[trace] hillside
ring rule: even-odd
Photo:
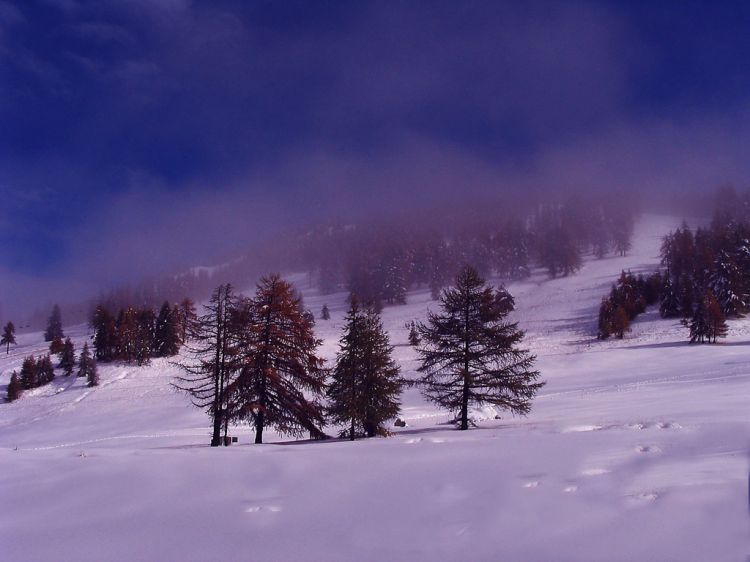
[[[750,553],[747,530],[748,434],[750,424],[750,320],[732,320],[728,339],[719,345],[689,346],[685,328],[651,310],[637,319],[625,340],[601,342],[594,339],[597,306],[622,268],[648,272],[657,266],[661,237],[680,222],[675,218],[645,215],[637,225],[631,255],[588,261],[576,276],[550,280],[539,270],[528,281],[507,286],[517,301],[516,317],[527,332],[526,344],[538,357],[538,367],[547,382],[527,418],[512,418],[489,409],[473,412],[478,428],[459,434],[448,425],[451,416],[424,402],[416,389],[407,390],[402,401],[407,428],[394,428],[393,438],[353,442],[297,442],[269,433],[269,444],[252,445],[248,427],[234,427],[239,445],[211,450],[207,417],[169,386],[178,368],[161,358],[147,367],[100,365],[101,386],[89,390],[80,379],[57,378],[51,385],[28,392],[16,403],[0,405],[0,541],[4,560],[640,560],[738,560]],[[408,305],[385,308],[383,318],[405,376],[414,375],[415,351],[407,345],[406,322],[421,318],[433,303],[427,290],[408,293]],[[334,359],[347,295],[318,295],[302,275],[290,277],[304,294],[306,305],[317,315],[325,302],[333,315],[315,326],[327,358]],[[20,335],[18,345],[0,356],[0,391],[26,355],[47,351],[41,333]],[[88,335],[85,325],[67,329],[79,349]]]

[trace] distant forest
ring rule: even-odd
[[[624,254],[629,250],[637,204],[633,196],[608,194],[599,196],[581,195],[558,201],[533,202],[516,200],[505,205],[475,202],[451,207],[425,209],[421,212],[402,212],[378,219],[323,221],[279,234],[239,256],[227,257],[223,263],[210,267],[192,267],[175,274],[149,278],[104,292],[85,302],[61,305],[66,318],[71,324],[90,320],[95,306],[103,306],[110,310],[133,308],[158,308],[163,301],[179,302],[186,297],[199,301],[206,299],[218,283],[231,283],[237,286],[250,286],[266,271],[306,272],[310,286],[317,286],[323,294],[346,290],[380,306],[403,303],[408,289],[429,286],[435,299],[462,266],[471,265],[483,276],[514,280],[527,278],[535,267],[542,267],[550,277],[572,275],[580,268],[582,255],[592,254],[600,258],[610,254]],[[49,305],[41,305],[20,328],[41,328],[47,320]]]

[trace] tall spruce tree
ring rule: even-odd
[[[255,443],[262,443],[264,428],[274,426],[280,433],[299,435],[306,431],[314,438],[323,438],[323,407],[320,401],[324,390],[326,373],[323,367],[323,359],[315,354],[321,341],[314,337],[312,324],[302,311],[299,298],[290,284],[275,274],[261,279],[257,286],[255,296],[249,302],[249,320],[242,326],[241,353],[242,367],[238,379],[230,390],[238,402],[237,415],[251,422],[255,429]]]
[[[330,312],[327,304],[324,304],[321,310],[321,318],[326,321],[331,319],[330,318]]]
[[[180,321],[179,317],[175,315],[175,310],[171,308],[169,303],[165,301],[162,306],[156,321],[154,340],[154,350],[158,356],[165,357],[171,357],[178,353],[182,339]]]
[[[79,358],[79,368],[76,376],[86,378],[87,386],[91,387],[99,385],[98,369],[97,368],[96,361],[92,356],[89,350],[88,343],[85,342]]]
[[[12,402],[16,400],[22,395],[23,389],[21,382],[15,369],[12,373],[7,389],[7,393],[6,402]]]
[[[64,337],[60,308],[56,303],[48,320],[47,327],[44,334],[45,342],[59,341],[61,344]],[[57,354],[57,351],[53,352]]]
[[[9,352],[9,345],[16,345],[15,332],[15,327],[12,322],[8,322],[4,327],[2,336],[0,339],[0,346],[5,345],[6,347],[6,354],[10,353]]]
[[[20,376],[21,385],[24,390],[29,390],[38,386],[36,362],[35,358],[33,356],[29,356],[24,359],[21,367]]]
[[[63,345],[63,348],[60,355],[59,367],[62,368],[65,376],[70,376],[74,370],[75,364],[75,350],[74,345],[70,337],[67,337]]]
[[[94,331],[93,345],[96,359],[100,361],[111,361],[115,356],[117,352],[117,333],[115,320],[109,309],[102,305],[98,305],[93,313],[90,324]]]
[[[186,342],[188,338],[192,337],[194,328],[198,319],[196,312],[195,305],[190,298],[184,298],[179,305],[179,312],[178,323],[181,330],[181,337],[182,343]]]
[[[231,285],[227,284],[215,288],[209,302],[205,307],[205,313],[196,320],[193,336],[187,347],[190,359],[180,364],[184,374],[176,379],[174,386],[178,389],[186,392],[195,406],[205,410],[212,420],[212,431],[211,446],[218,446],[222,443],[221,434],[222,428],[226,429],[228,413],[228,388],[232,381],[237,369],[237,343],[234,325],[235,296]]]
[[[514,414],[526,414],[530,409],[532,399],[544,383],[538,381],[539,373],[533,369],[535,357],[517,346],[525,336],[515,323],[507,322],[506,317],[513,308],[513,298],[502,288],[494,292],[472,267],[465,267],[456,278],[454,287],[443,291],[440,301],[441,314],[429,313],[427,324],[420,324],[421,346],[417,349],[421,359],[419,384],[425,397],[438,405],[458,414],[459,428],[465,431],[469,425],[469,406],[488,404],[510,410]]]
[[[36,375],[37,385],[41,386],[50,383],[55,377],[53,365],[49,354],[38,357],[36,363]]]
[[[371,308],[361,309],[357,298],[352,296],[339,346],[335,368],[332,373],[332,382],[327,391],[330,403],[328,410],[330,418],[335,423],[348,426],[341,435],[352,440],[361,435],[369,437],[386,434],[385,422],[396,417],[400,406],[399,398],[401,390],[400,369],[391,356],[393,348],[390,344],[377,311]]]

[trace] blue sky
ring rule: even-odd
[[[750,6],[742,2],[332,2],[152,1],[0,0],[0,234],[5,242],[0,261],[7,301],[23,287],[47,287],[50,280],[85,290],[186,263],[203,262],[293,222],[337,212],[343,214],[469,193],[496,194],[515,189],[637,188],[682,193],[733,181],[742,188],[748,173],[745,152],[750,92]]]

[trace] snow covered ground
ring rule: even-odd
[[[270,444],[252,445],[248,428],[235,428],[239,446],[210,449],[208,419],[169,386],[177,368],[161,359],[147,367],[100,365],[101,387],[88,390],[81,380],[58,377],[52,385],[29,392],[14,404],[0,404],[0,555],[1,560],[489,560],[549,561],[582,560],[745,560],[750,553],[748,507],[748,439],[750,427],[750,319],[730,322],[730,337],[720,345],[688,346],[684,327],[651,311],[639,318],[624,341],[597,342],[593,337],[598,304],[622,268],[647,271],[656,267],[661,236],[679,224],[677,219],[647,215],[638,223],[631,256],[587,261],[578,276],[548,281],[540,271],[530,281],[509,286],[517,301],[517,313],[546,384],[528,417],[494,419],[495,411],[474,412],[478,428],[460,433],[448,427],[449,415],[424,402],[415,389],[404,393],[403,417],[409,425],[390,438],[353,442],[293,442],[269,433]],[[384,319],[406,376],[415,370],[415,353],[406,343],[405,322],[422,317],[431,303],[425,291],[410,293],[407,306],[385,308]],[[315,315],[328,302],[333,317],[316,325],[327,357],[334,358],[345,306],[345,294],[322,297],[296,279]],[[0,392],[25,355],[46,350],[40,333],[20,336],[19,345],[0,357]],[[87,336],[85,326],[69,330],[79,347]]]

